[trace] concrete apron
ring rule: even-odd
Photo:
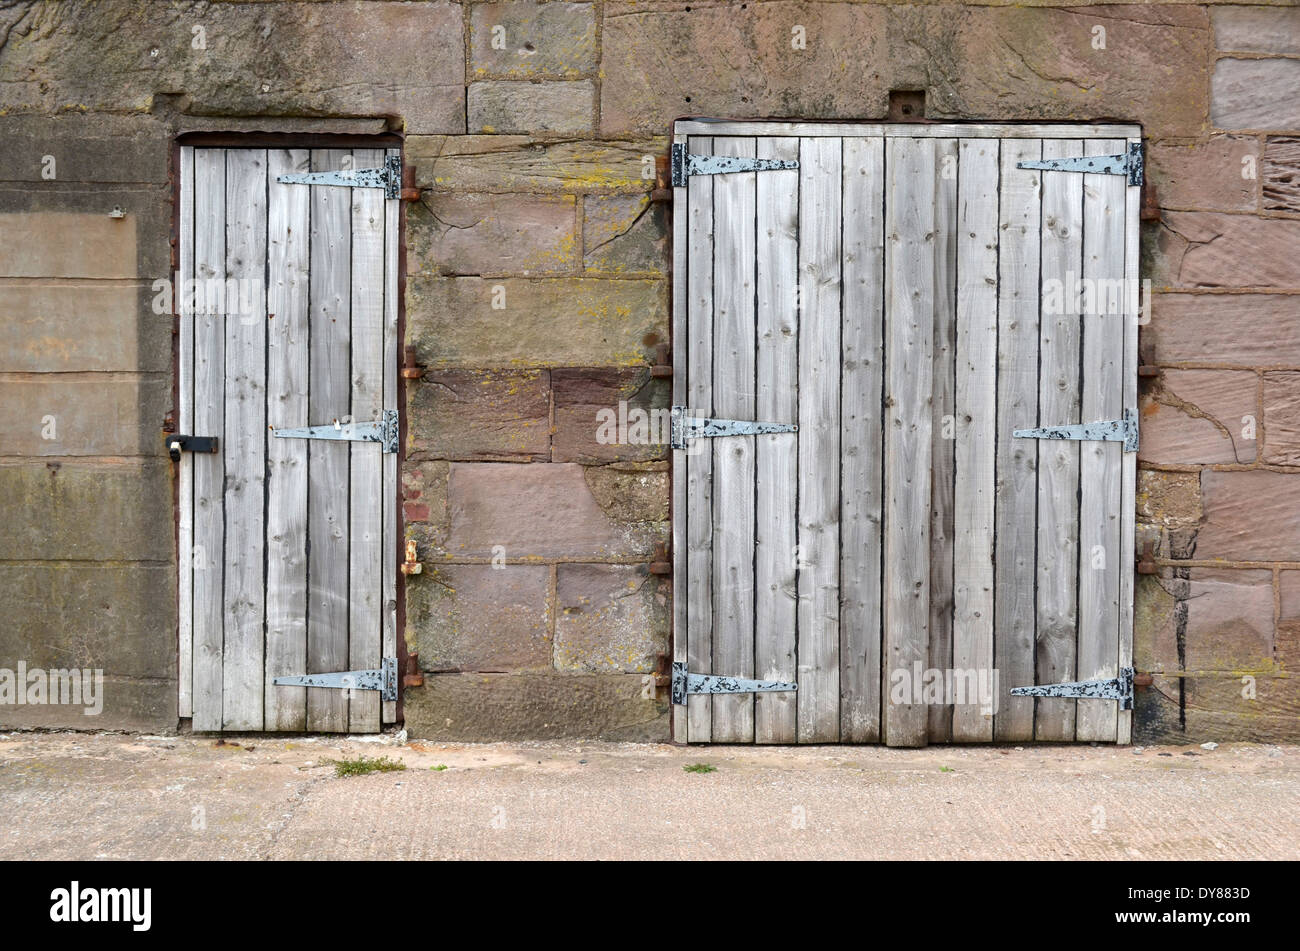
[[[552,742],[469,744],[399,743],[399,737],[213,737],[51,733],[0,733],[0,859],[153,859],[702,858],[1066,858],[1215,859],[1300,857],[1300,817],[1291,806],[1300,794],[1300,747],[1226,743],[1217,747],[933,747],[928,749],[680,747],[641,744]],[[339,778],[332,761],[385,756],[407,769]]]

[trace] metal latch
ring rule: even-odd
[[[1125,410],[1123,419],[1040,428],[1013,430],[1013,437],[1022,438],[1093,441],[1115,441],[1124,442],[1124,452],[1136,452],[1139,444],[1139,429],[1136,414],[1133,410]]]
[[[767,159],[733,156],[706,156],[690,154],[685,143],[673,143],[671,151],[671,179],[674,187],[686,186],[689,175],[713,175],[743,172],[794,169],[799,167],[798,161]]]
[[[1133,710],[1134,686],[1134,667],[1121,668],[1117,678],[1010,688],[1010,694],[1016,696],[1028,696],[1079,699],[1107,699],[1119,701],[1121,710]]]
[[[179,434],[166,434],[165,439],[170,457],[174,462],[180,460],[182,452],[193,452],[216,453],[218,449],[218,437],[207,437]]]
[[[400,197],[401,191],[402,170],[401,157],[397,155],[386,156],[383,167],[346,170],[337,170],[287,174],[276,176],[279,183],[336,186],[360,188],[384,188],[386,198],[394,199]]]
[[[384,657],[380,669],[370,669],[276,677],[271,681],[275,685],[379,691],[384,702],[397,700],[397,661],[395,657]]]
[[[671,423],[670,446],[675,449],[686,449],[691,438],[712,438],[743,435],[754,435],[793,432],[798,432],[798,424],[775,423],[690,416],[686,406],[673,406],[671,412]]]
[[[394,410],[385,410],[380,420],[361,422],[342,423],[336,420],[333,424],[289,429],[277,429],[273,431],[274,437],[372,442],[380,443],[385,454],[398,451],[398,413]]]
[[[1130,143],[1126,152],[1122,154],[1058,158],[1041,160],[1029,160],[1016,163],[1018,168],[1119,175],[1127,176],[1129,185],[1142,185],[1144,180],[1144,167],[1141,143]]]
[[[767,681],[692,673],[688,672],[686,664],[676,662],[672,664],[671,700],[673,704],[681,705],[687,703],[687,696],[693,694],[728,694],[793,691],[797,691],[797,684],[777,681]]]

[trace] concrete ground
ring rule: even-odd
[[[228,737],[222,745],[214,737],[51,733],[0,733],[0,859],[89,859],[684,858],[1279,859],[1300,857],[1300,747],[1225,743],[1217,748],[999,747],[892,750],[875,747],[751,748],[557,742],[436,745],[385,737]],[[361,756],[387,756],[406,764],[407,770],[338,778],[330,761]],[[694,763],[714,766],[713,772],[687,772]]]

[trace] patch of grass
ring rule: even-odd
[[[705,763],[696,763],[683,766],[683,770],[689,773],[711,773],[716,771],[716,767]]]
[[[435,771],[443,771],[448,769],[449,767],[444,764],[438,764],[430,767],[430,770]]]
[[[402,762],[391,759],[385,756],[375,757],[360,756],[354,759],[333,761],[336,776],[340,777],[360,775],[376,772],[383,772],[402,771],[407,769],[406,765]]]
[[[941,772],[947,773],[954,772],[954,769],[946,766],[941,766],[939,770]]]

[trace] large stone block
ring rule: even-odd
[[[1156,191],[1161,208],[1171,210],[1236,211],[1257,211],[1257,185],[1260,153],[1259,139],[1254,137],[1219,135],[1206,141],[1189,144],[1153,143],[1148,147],[1147,174]]]
[[[98,715],[86,715],[84,706],[61,704],[23,705],[0,705],[0,730],[19,729],[67,729],[89,731],[119,731],[157,733],[175,731],[178,724],[177,689],[174,676],[168,681],[111,677],[105,674],[101,689],[103,706]]]
[[[1211,14],[1214,28],[1216,50],[1223,52],[1300,54],[1300,10],[1294,9],[1239,6],[1225,6],[1214,9]]]
[[[130,113],[148,111],[159,94],[180,94],[189,115],[337,116],[400,116],[412,132],[464,132],[464,55],[461,5],[449,2],[385,3],[207,3],[148,4],[72,0],[38,5],[11,26],[0,67],[0,84],[8,111],[52,114],[68,110]]]
[[[1219,370],[1169,370],[1164,372],[1159,390],[1142,402],[1140,460],[1161,463],[1249,463],[1256,459],[1260,418],[1258,393],[1259,376],[1251,371]]]
[[[1176,527],[1198,524],[1202,516],[1200,493],[1200,478],[1198,473],[1177,472],[1143,469],[1138,471],[1137,490],[1137,511],[1139,520],[1168,527]]]
[[[1300,365],[1300,312],[1295,297],[1281,295],[1161,293],[1153,295],[1153,319],[1143,333],[1154,344],[1157,361],[1163,363],[1187,362],[1243,366]]]
[[[0,465],[0,523],[6,527],[0,534],[0,561],[70,560],[87,561],[172,561],[174,557],[174,510],[168,460],[137,460],[89,465],[54,462]]]
[[[5,149],[0,155],[0,181],[80,183],[167,183],[169,174],[170,136],[165,126],[153,116],[124,116],[97,114],[56,116],[0,116],[0,135],[4,135]]]
[[[0,382],[0,404],[6,408],[0,415],[0,454],[19,456],[112,456],[157,455],[164,451],[160,427],[171,402],[170,381],[151,377],[128,376],[103,379],[91,374],[41,374]]]
[[[650,203],[648,195],[630,196],[593,196],[585,199],[583,205],[583,234],[584,266],[587,270],[611,273],[666,273],[668,269],[668,225],[663,205]]]
[[[484,81],[471,84],[468,91],[468,130],[477,133],[539,133],[580,134],[592,132],[594,126],[595,86],[590,80],[538,83],[515,81]]]
[[[602,508],[585,480],[583,467],[575,464],[523,464],[453,463],[450,470],[448,490],[450,530],[447,548],[452,555],[486,557],[503,554],[506,559],[601,558],[647,557],[653,549],[653,543],[665,536],[656,526],[637,521],[620,523]]]
[[[1196,538],[1195,558],[1260,561],[1300,561],[1300,474],[1255,470],[1251,471],[1203,471],[1202,476],[1203,503],[1205,514],[1204,524]]]
[[[558,670],[594,673],[654,673],[658,654],[668,650],[669,606],[665,585],[643,565],[592,565],[562,564],[557,567],[557,593],[558,609],[555,640],[555,665]]]
[[[540,275],[570,273],[578,269],[580,253],[577,232],[577,212],[575,199],[567,196],[543,197],[526,196],[433,194],[407,212],[408,275]]]
[[[553,444],[553,461],[596,463],[616,461],[639,461],[666,458],[670,431],[671,386],[668,380],[652,378],[646,368],[614,369],[561,368],[551,372],[554,394],[555,430]]]
[[[1300,220],[1278,219],[1260,219],[1252,216],[1188,212],[1170,212],[1165,215],[1157,245],[1153,284],[1178,288],[1205,287],[1231,287],[1292,288],[1300,284],[1295,263],[1300,257]]]
[[[1257,742],[1270,743],[1294,741],[1296,720],[1300,713],[1300,680],[1294,677],[1272,676],[1256,677],[1235,673],[1197,676],[1157,676],[1152,689],[1140,689],[1137,694],[1133,742],[1151,745],[1161,743],[1184,744],[1205,742]]]
[[[1244,671],[1263,672],[1272,670],[1274,642],[1274,596],[1271,570],[1245,570],[1193,568],[1189,570],[1186,598],[1187,610],[1185,631],[1185,669],[1194,673]]]
[[[168,315],[154,315],[149,308],[153,292],[147,285],[101,284],[24,283],[20,284],[0,284],[0,372],[167,371],[171,368],[172,318]]]
[[[29,666],[47,669],[69,667],[102,669],[107,677],[176,679],[176,572],[171,566],[123,563],[55,562],[0,565],[0,603],[5,606],[6,621],[0,640],[0,667],[13,668],[20,659]]]
[[[786,116],[831,119],[883,118],[890,88],[927,89],[927,117],[963,119],[1085,120],[1119,117],[1143,122],[1150,135],[1197,135],[1204,129],[1208,110],[1205,94],[1212,39],[1204,11],[1190,7],[1109,6],[1102,8],[1046,9],[794,2],[697,4],[633,1],[607,3],[603,31],[602,130],[608,133],[665,129],[677,115]],[[1106,48],[1094,48],[1094,26],[1106,29]]]
[[[408,340],[417,345],[422,358],[432,366],[471,367],[631,366],[648,364],[654,343],[667,339],[667,285],[661,281],[584,279],[486,279],[464,277],[456,278],[412,278],[407,285]]]
[[[1215,62],[1211,91],[1211,115],[1214,127],[1225,129],[1248,129],[1290,131],[1300,128],[1300,97],[1295,96],[1295,90],[1300,87],[1300,59],[1277,58],[1267,59],[1220,58]]]
[[[665,534],[668,528],[670,484],[667,462],[621,462],[608,465],[588,467],[585,471],[585,478],[595,499],[609,517],[622,524],[641,523],[648,529]]]
[[[504,671],[550,669],[552,659],[550,585],[550,567],[543,565],[434,565],[408,581],[407,643],[419,652],[421,665],[425,670]]]
[[[669,739],[669,705],[666,698],[657,698],[652,685],[640,674],[581,675],[563,674],[451,674],[426,675],[424,687],[405,690],[405,726],[412,737],[465,742],[576,737],[630,741],[665,742]]]
[[[1266,140],[1261,176],[1261,189],[1264,211],[1277,211],[1300,214],[1300,136],[1273,136]]]
[[[510,371],[435,370],[407,388],[409,448],[412,454],[458,460],[549,461],[551,452],[550,383],[548,370]]]
[[[417,182],[424,188],[438,191],[453,190],[479,193],[502,192],[559,192],[594,194],[646,192],[654,186],[654,158],[667,152],[667,138],[662,136],[633,141],[573,141],[543,142],[526,135],[468,135],[464,136],[409,136],[405,143],[405,160],[416,166]]]
[[[595,72],[598,66],[596,8],[592,3],[547,2],[539,3],[531,0],[512,0],[508,2],[481,3],[472,6],[470,16],[470,63],[474,78],[574,78]]]
[[[1264,432],[1265,445],[1263,457],[1264,462],[1285,465],[1300,465],[1300,371],[1278,371],[1264,374],[1263,392]]]

